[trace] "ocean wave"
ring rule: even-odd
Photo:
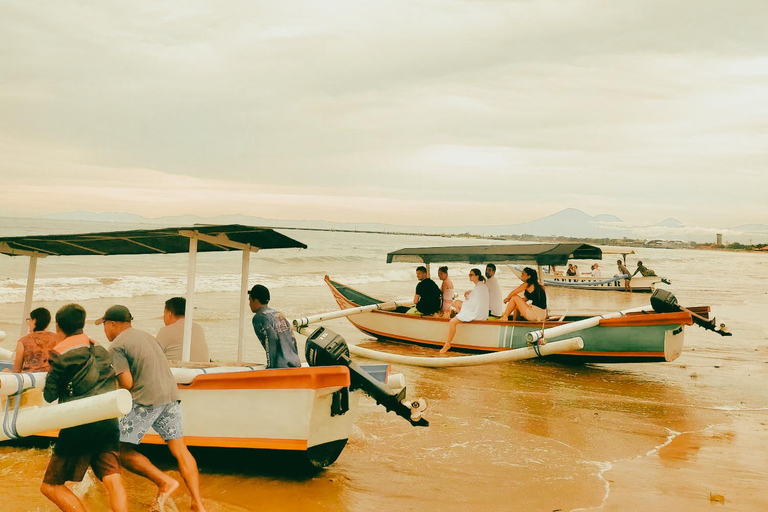
[[[120,277],[76,277],[42,278],[36,280],[34,294],[34,302],[43,302],[82,301],[91,299],[133,297],[158,295],[165,296],[183,295],[186,291],[186,277],[138,276],[129,275]],[[324,286],[324,274],[284,275],[250,274],[249,283],[261,283],[270,288],[280,288],[316,286]],[[332,277],[346,284],[355,285],[377,282],[402,281],[413,280],[413,270],[404,268],[366,273],[354,273],[334,275]],[[199,293],[228,292],[239,292],[241,276],[237,274],[199,275],[196,280],[195,291]],[[25,300],[25,280],[9,280],[0,282],[0,304],[21,303]]]

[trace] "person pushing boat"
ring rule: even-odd
[[[151,427],[163,438],[178,463],[179,470],[190,492],[192,500],[192,510],[196,512],[206,512],[200,492],[198,467],[183,438],[183,421],[178,388],[163,350],[152,334],[131,327],[133,318],[127,306],[115,305],[107,309],[102,317],[96,320],[96,325],[103,325],[105,335],[111,343],[110,350],[119,385],[131,392],[133,403],[131,411],[120,420],[120,455],[123,466],[133,472],[150,480],[158,486],[157,503],[162,510],[165,501],[179,486],[178,482],[155,466],[134,447],[139,445]]]
[[[68,512],[86,512],[86,508],[77,496],[65,485],[67,481],[81,482],[89,465],[98,479],[103,482],[108,492],[111,510],[115,512],[128,512],[127,498],[121,475],[121,464],[118,452],[118,443],[120,432],[118,420],[113,418],[83,425],[62,429],[59,434],[41,486],[41,492],[62,510]],[[57,332],[61,341],[50,351],[50,368],[47,374],[43,394],[46,401],[63,403],[116,390],[118,385],[110,356],[104,348],[83,333],[86,311],[79,304],[68,304],[59,309],[56,315]]]

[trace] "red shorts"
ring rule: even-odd
[[[78,482],[82,480],[89,465],[99,480],[111,474],[120,473],[121,468],[118,450],[118,442],[119,432],[117,420],[112,419],[62,430],[56,443],[44,477],[43,482],[52,485],[62,485],[68,481]]]

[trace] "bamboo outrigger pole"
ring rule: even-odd
[[[626,315],[630,313],[641,312],[652,312],[653,308],[649,305],[606,314],[600,315],[582,320],[569,323],[565,325],[553,327],[546,329],[546,336],[550,338],[553,338],[570,334],[576,331],[596,326],[599,324],[602,319],[618,318]],[[544,330],[536,330],[528,333],[526,337],[529,343],[535,343],[543,339],[545,336]]]

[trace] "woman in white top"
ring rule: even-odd
[[[451,343],[456,333],[457,326],[461,322],[470,322],[476,320],[487,320],[489,308],[489,293],[484,281],[486,281],[479,269],[475,268],[470,271],[469,276],[470,281],[475,284],[475,288],[470,292],[465,293],[466,301],[454,301],[453,308],[457,313],[449,322],[449,332],[448,339],[440,351],[440,353],[445,353],[450,349]]]
[[[442,298],[442,308],[440,316],[449,311],[452,305],[453,301],[454,286],[452,282],[448,277],[448,266],[441,266],[438,270],[438,277],[442,282],[441,286]]]

